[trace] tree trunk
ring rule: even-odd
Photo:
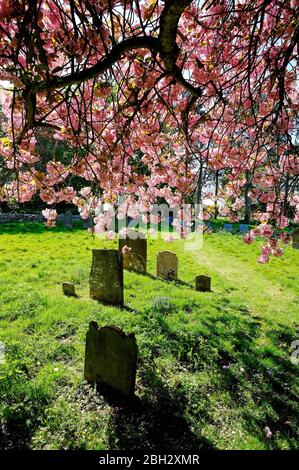
[[[216,170],[215,175],[215,197],[219,196],[218,195],[219,187],[219,170]],[[215,199],[214,212],[214,219],[217,220],[218,214],[218,208],[217,199]]]
[[[200,162],[200,166],[198,180],[197,186],[196,203],[199,205],[203,204],[202,203],[202,189],[203,181],[202,183],[203,173],[203,162]]]
[[[247,170],[246,172],[246,176],[245,195],[245,213],[244,222],[248,224],[250,223],[251,217],[251,199],[248,194],[251,188],[251,183],[250,174]]]
[[[287,216],[288,212],[288,205],[289,187],[289,175],[288,173],[286,177],[285,188],[285,194],[283,206],[283,215],[286,216]]]

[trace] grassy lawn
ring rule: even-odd
[[[39,224],[17,225],[0,226],[0,339],[5,345],[5,359],[0,366],[0,448],[61,449],[140,449],[197,450],[201,448],[236,449],[298,449],[298,366],[290,362],[291,342],[298,339],[298,265],[299,251],[288,248],[282,258],[272,259],[270,265],[259,265],[256,261],[259,250],[259,242],[247,247],[238,235],[220,233],[206,236],[202,249],[197,252],[185,251],[183,241],[172,242],[149,241],[148,276],[125,272],[125,309],[120,309],[99,304],[88,297],[88,282],[92,248],[117,247],[116,243],[92,239],[85,230],[45,229]],[[107,401],[83,380],[85,336],[90,320],[96,320],[100,325],[115,324],[128,332],[135,331],[139,350],[136,400],[127,406]],[[179,258],[179,282],[167,282],[154,278],[157,252],[165,249],[175,251]],[[192,287],[195,274],[212,275],[212,293],[197,293]],[[61,285],[63,281],[76,282],[79,298],[67,298],[62,295]],[[264,428],[269,426],[273,437],[267,437]]]

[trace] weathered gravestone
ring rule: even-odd
[[[195,289],[198,291],[210,291],[211,289],[211,277],[207,275],[200,275],[195,277]]]
[[[292,245],[294,249],[299,249],[299,228],[296,228],[293,234],[292,241]]]
[[[73,215],[71,211],[68,211],[64,213],[63,220],[63,225],[68,228],[73,228]]]
[[[132,229],[129,230],[126,238],[119,238],[119,250],[121,251],[125,245],[132,250],[123,255],[123,265],[124,269],[132,270],[141,273],[146,273],[147,253],[147,240],[145,234]]]
[[[75,285],[73,283],[65,282],[61,284],[63,285],[62,286],[63,294],[67,296],[76,296],[75,287]]]
[[[137,363],[137,356],[138,350],[135,337],[133,333],[127,335],[117,327],[113,326],[107,326],[99,328],[97,322],[90,322],[89,329],[87,333],[86,340],[84,378],[91,383],[103,384],[114,389],[123,395],[129,397],[134,395],[135,384]]]
[[[178,277],[178,260],[177,256],[174,252],[167,250],[166,251],[160,252],[158,253],[157,258],[157,264],[156,271],[157,277],[159,277],[165,279],[177,279]]]
[[[101,301],[105,303],[113,304],[123,306],[123,259],[122,255],[118,250],[112,249],[94,249],[92,252],[92,264],[89,283],[90,285],[90,298]]]

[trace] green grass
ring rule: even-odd
[[[201,448],[236,449],[298,449],[298,367],[290,362],[291,342],[298,339],[298,251],[288,248],[282,258],[273,259],[269,265],[258,265],[259,242],[247,247],[237,235],[219,233],[205,237],[202,249],[197,252],[185,251],[183,240],[172,243],[149,241],[148,276],[125,272],[125,309],[120,309],[99,304],[88,297],[88,279],[91,262],[91,249],[97,247],[117,247],[116,243],[92,239],[85,230],[47,229],[38,224],[0,226],[0,339],[5,345],[5,361],[0,366],[0,448],[61,449],[140,449],[197,450]],[[85,337],[90,320],[96,320],[100,325],[115,324],[128,332],[135,331],[139,350],[136,400],[126,406],[107,401],[83,380]],[[178,253],[180,282],[167,282],[154,278],[156,253],[165,248]],[[200,293],[193,290],[194,275],[204,273],[212,275],[212,293]],[[78,298],[67,298],[62,295],[62,281],[76,282]],[[264,429],[268,425],[274,435],[267,439]]]

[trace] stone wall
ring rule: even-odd
[[[0,223],[22,222],[41,222],[45,221],[45,220],[42,215],[43,214],[28,214],[6,213],[0,213]],[[73,218],[74,221],[80,221],[82,220],[80,216],[78,215],[74,215]],[[64,214],[58,215],[57,220],[62,223],[64,215]]]

